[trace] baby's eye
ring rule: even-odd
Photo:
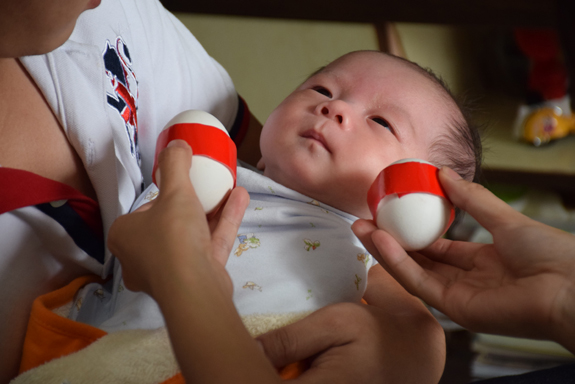
[[[380,117],[375,117],[371,119],[378,124],[386,128],[392,132],[393,134],[394,132],[394,131],[392,127],[387,120],[384,119]]]
[[[331,92],[327,89],[321,86],[315,86],[317,87],[313,87],[313,90],[327,97],[331,98],[332,96]]]

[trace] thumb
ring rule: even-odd
[[[192,155],[192,149],[184,140],[174,140],[169,143],[167,147],[160,152],[158,159],[158,169],[156,175],[156,179],[158,183],[158,187],[163,194],[181,188],[182,183],[189,183],[189,171],[191,167]]]
[[[498,198],[494,195],[482,185],[464,180],[454,171],[447,167],[443,167],[439,173],[439,179],[449,198],[454,205],[470,214],[474,218],[484,227],[491,232],[498,226],[517,219],[521,215],[506,203]]]
[[[326,327],[326,320],[323,308],[296,322],[281,328],[271,331],[260,336],[256,339],[261,343],[267,357],[276,368],[280,368],[292,363],[303,360],[323,351],[338,343],[338,337],[334,335],[332,327]]]

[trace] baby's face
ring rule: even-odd
[[[328,65],[325,69],[310,78],[286,98],[270,115],[263,128],[260,143],[265,168],[264,175],[294,190],[359,217],[371,218],[366,201],[367,190],[382,169],[393,162],[403,158],[415,158],[428,159],[430,147],[439,134],[447,132],[447,125],[454,115],[455,107],[439,90],[439,86],[404,62],[376,52],[357,52],[345,56]]]

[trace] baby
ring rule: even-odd
[[[348,228],[357,217],[372,218],[366,203],[367,190],[383,168],[399,159],[413,157],[425,159],[439,166],[447,165],[458,170],[465,178],[472,179],[478,165],[475,149],[479,142],[446,89],[430,74],[413,63],[378,52],[355,52],[338,59],[313,75],[285,99],[270,115],[263,128],[260,143],[262,158],[258,165],[264,176],[243,170],[239,170],[238,183],[248,190],[251,200],[240,229],[239,244],[226,267],[234,283],[234,301],[249,330],[256,334],[284,324],[317,308],[339,301],[360,301],[367,281],[367,273],[373,261]]]
[[[263,128],[260,144],[262,157],[258,165],[260,172],[239,167],[236,184],[247,188],[251,200],[226,267],[234,285],[234,302],[249,332],[254,336],[297,320],[322,307],[337,302],[361,302],[370,268],[380,268],[351,231],[350,226],[357,218],[371,218],[366,199],[368,189],[380,171],[388,165],[402,158],[420,158],[440,166],[449,166],[470,181],[478,172],[481,148],[477,131],[469,125],[457,103],[440,80],[414,63],[376,51],[361,51],[347,54],[316,72],[285,99],[270,115]],[[77,353],[37,368],[49,372],[62,372],[82,361],[93,365],[97,359],[109,359],[97,364],[110,364],[110,356],[125,358],[166,369],[165,377],[170,377],[178,371],[165,330],[163,317],[154,300],[143,293],[124,289],[120,264],[116,262],[113,279],[104,284],[94,283],[86,285],[76,293],[68,318],[102,329],[111,334]],[[159,190],[152,184],[134,204],[133,210],[156,197]],[[151,375],[136,364],[130,375]],[[128,354],[117,349],[121,345],[131,349]],[[42,374],[34,370],[31,375]]]
[[[357,218],[371,218],[366,199],[368,189],[380,171],[388,165],[402,158],[420,158],[441,166],[449,166],[470,181],[478,171],[480,155],[480,144],[477,132],[467,122],[462,111],[441,81],[415,63],[376,51],[361,51],[347,54],[316,72],[285,99],[271,114],[264,125],[260,142],[262,158],[257,166],[264,174],[244,168],[238,169],[237,183],[248,190],[251,200],[238,235],[235,249],[226,266],[234,284],[234,301],[250,332],[256,335],[296,320],[319,308],[337,302],[359,302],[365,290],[369,270],[375,263],[349,228]],[[120,268],[117,264],[113,286],[105,290],[97,284],[86,287],[76,298],[83,304],[74,306],[70,317],[112,332],[125,329],[156,328],[163,325],[163,319],[154,301],[146,295],[123,290]],[[135,202],[134,209],[158,195],[153,185]]]

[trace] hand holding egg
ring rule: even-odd
[[[402,247],[408,251],[420,250],[430,245],[445,233],[453,221],[454,217],[454,208],[443,192],[437,176],[438,168],[424,160],[414,159],[403,159],[388,166],[380,173],[372,185],[368,193],[368,205],[378,227],[391,234]]]
[[[157,162],[159,154],[172,140],[180,139],[186,141],[192,149],[193,153],[192,164],[189,174],[196,193],[206,213],[209,214],[215,211],[230,190],[234,188],[236,180],[236,159],[237,153],[236,148],[227,131],[220,121],[212,115],[206,112],[197,110],[189,110],[179,114],[170,121],[160,134],[157,140],[153,171],[153,181],[157,186],[160,176]]]

